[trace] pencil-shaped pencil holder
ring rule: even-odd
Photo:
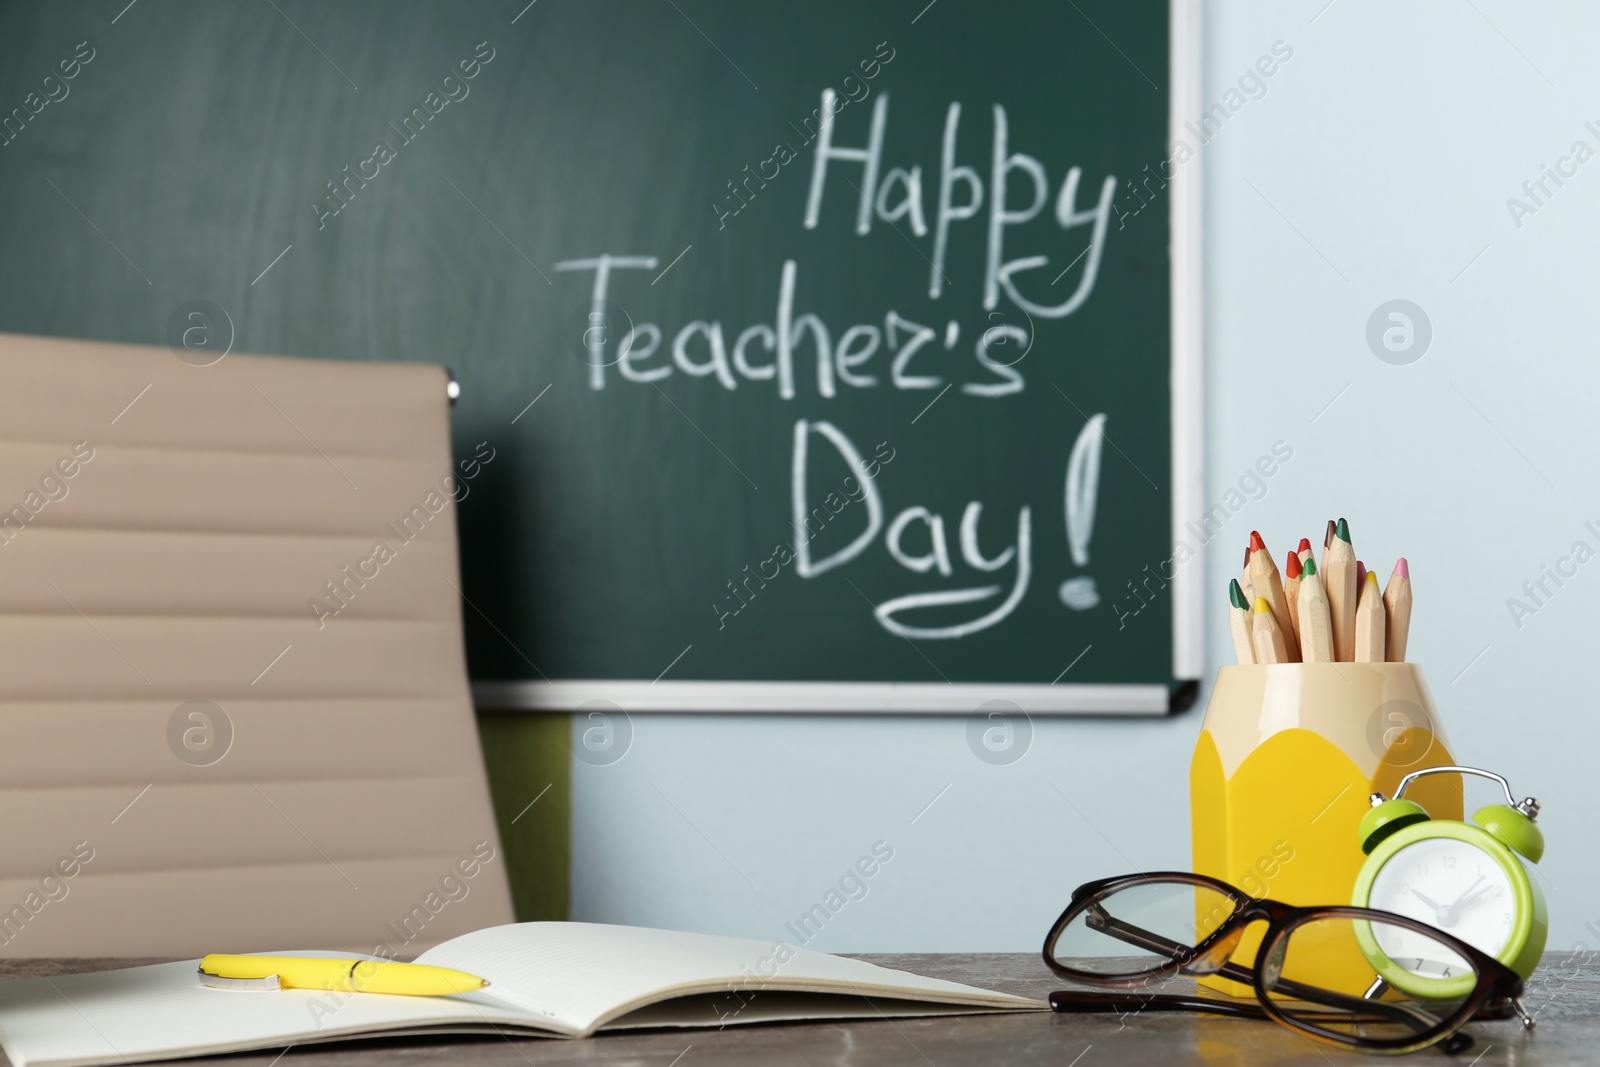
[[[1392,795],[1400,779],[1412,771],[1455,763],[1423,675],[1415,662],[1338,662],[1224,666],[1220,669],[1190,766],[1193,871],[1219,878],[1253,895],[1302,906],[1348,904],[1364,857],[1357,832],[1373,791]],[[1339,983],[1331,988],[1363,990],[1374,974],[1353,942],[1320,953],[1316,972],[1301,971],[1302,978]],[[1462,818],[1460,776],[1441,773],[1420,780],[1407,791],[1435,818]],[[1253,924],[1232,959],[1251,965],[1264,925]],[[1227,916],[1196,915],[1197,935],[1204,937]],[[1235,995],[1251,996],[1249,989],[1220,978],[1206,983]]]

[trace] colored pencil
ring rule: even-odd
[[[1386,616],[1387,635],[1386,658],[1389,662],[1405,662],[1408,636],[1413,600],[1407,560],[1403,556],[1397,562],[1383,594]]]
[[[1336,660],[1346,662],[1354,660],[1355,624],[1360,589],[1356,581],[1356,563],[1347,522],[1342,517],[1337,523],[1334,536],[1325,552],[1320,570],[1325,593],[1329,605]]]
[[[1236,656],[1237,663],[1244,665],[1253,664],[1255,660],[1253,651],[1249,602],[1245,597],[1238,581],[1232,580],[1229,587],[1230,608],[1229,613],[1230,630]]]
[[[1258,531],[1252,531],[1249,545],[1248,568],[1255,598],[1266,599],[1277,622],[1288,652],[1287,661],[1299,660],[1298,643],[1294,636],[1294,629],[1279,572]]]
[[[1386,654],[1386,626],[1385,609],[1376,575],[1369,572],[1362,587],[1355,620],[1354,662],[1383,662]]]
[[[1296,642],[1299,642],[1299,625],[1297,607],[1297,595],[1302,579],[1302,562],[1296,552],[1290,551],[1286,558],[1284,588],[1289,617],[1294,630]]]
[[[1405,662],[1413,604],[1408,560],[1398,559],[1385,587],[1380,586],[1377,575],[1356,558],[1347,519],[1329,520],[1319,563],[1308,537],[1287,554],[1281,575],[1259,531],[1251,531],[1240,577],[1229,582],[1229,628],[1238,664],[1346,662]]]
[[[1276,621],[1275,615],[1265,597],[1256,597],[1252,619],[1252,634],[1256,663],[1275,664],[1290,662],[1284,634]]]
[[[1308,559],[1305,563],[1297,598],[1297,612],[1302,661],[1308,663],[1333,661],[1333,645],[1329,607],[1315,561]]]

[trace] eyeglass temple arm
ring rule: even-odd
[[[1384,1021],[1404,1023],[1425,1030],[1437,1024],[1436,1020],[1421,1011],[1402,1004],[1368,1000],[1281,978],[1274,983],[1273,990],[1294,998],[1339,1009],[1350,1014],[1377,1015]],[[1086,925],[1131,944],[1164,954],[1186,966],[1196,956],[1193,948],[1125,922],[1111,915],[1097,902],[1087,909]],[[1221,964],[1214,973],[1253,988],[1255,984],[1253,972],[1230,960]],[[1192,1010],[1211,1011],[1212,1001],[1200,1000],[1204,1007],[1192,1008],[1173,1007],[1165,1010]]]
[[[1266,1012],[1258,1004],[1244,1001],[1234,1002],[1185,995],[1094,992],[1066,990],[1050,993],[1049,1002],[1054,1012],[1079,1014],[1114,1013],[1121,1015],[1138,1014],[1145,1011],[1167,1011],[1198,1012],[1266,1020]]]
[[[1142,994],[1134,991],[1116,993],[1063,990],[1049,993],[1049,1002],[1054,1012],[1062,1014],[1137,1014],[1145,1011],[1194,1012],[1248,1018],[1265,1021],[1269,1019],[1267,1012],[1257,1003],[1172,994]],[[1342,1023],[1415,1023],[1421,1021],[1403,1016],[1395,1011],[1400,1005],[1359,1000],[1360,1011],[1328,1012],[1330,1020]]]
[[[1274,983],[1273,992],[1282,993],[1299,1000],[1339,1009],[1341,1021],[1348,1019],[1353,1021],[1356,1016],[1379,1016],[1378,1021],[1411,1025],[1420,1033],[1438,1025],[1439,1020],[1420,1009],[1404,1003],[1369,1000],[1281,978]]]
[[[1085,922],[1089,927],[1141,948],[1164,955],[1186,966],[1196,955],[1193,946],[1188,946],[1120,920],[1106,912],[1101,904],[1095,903],[1088,908]],[[1230,961],[1221,964],[1216,973],[1228,979],[1247,985],[1253,984],[1253,977],[1248,969]]]

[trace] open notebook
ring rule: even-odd
[[[488,988],[449,997],[416,997],[289,990],[267,992],[217,989],[199,984],[196,960],[105,972],[0,982],[0,1042],[14,1067],[83,1067],[279,1047],[359,1037],[478,1032],[538,1036],[585,1037],[601,1030],[650,1027],[713,1027],[754,1022],[1044,1010],[1043,1003],[784,945],[724,937],[610,925],[540,922],[486,928],[452,939],[420,955],[416,962],[456,968],[486,978]],[[349,954],[300,952],[279,954],[345,956]]]

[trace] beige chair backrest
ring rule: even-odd
[[[454,497],[470,492],[483,458],[452,462],[445,372],[438,366],[230,356],[206,367],[183,361],[172,350],[0,334],[0,956],[127,956],[331,948],[406,955],[465,931],[512,920],[510,899],[464,669]]]

